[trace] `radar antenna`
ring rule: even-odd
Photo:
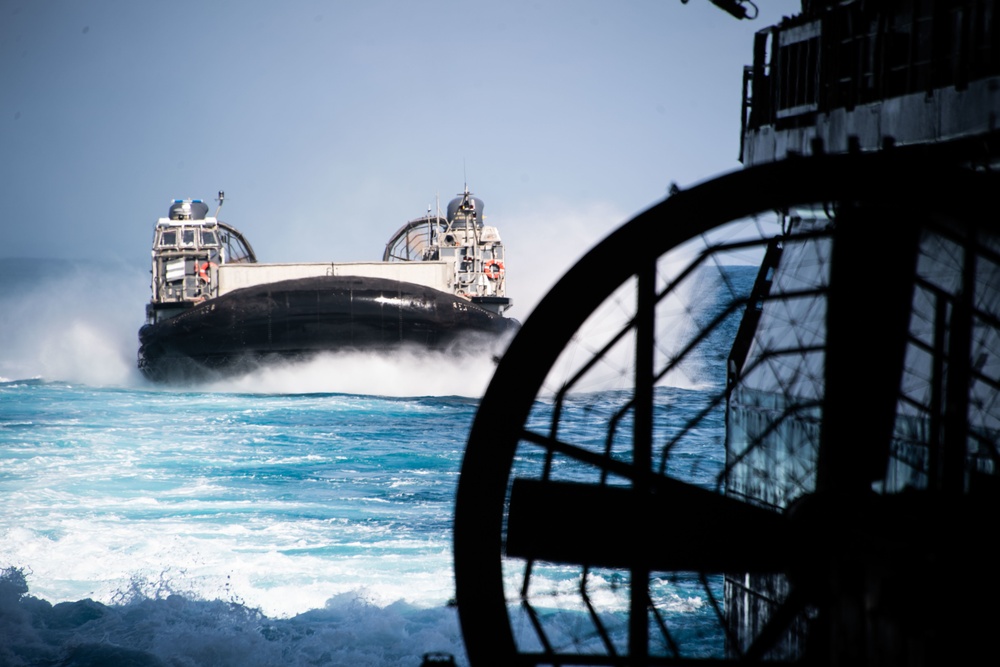
[[[225,195],[224,191],[220,190],[216,199],[218,206],[215,213],[215,217],[218,218],[218,215],[223,205],[225,199]]]

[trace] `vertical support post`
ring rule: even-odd
[[[655,339],[656,275],[656,257],[652,257],[639,269],[637,284],[637,309],[635,323],[636,334],[633,451],[633,465],[636,471],[633,489],[637,499],[636,507],[645,506],[651,487],[650,481],[652,458],[654,358]],[[631,569],[631,598],[630,602],[629,655],[633,660],[642,661],[648,656],[648,586],[650,571],[646,553],[633,554],[633,565]]]
[[[871,492],[872,482],[884,477],[893,432],[912,304],[919,221],[899,218],[900,212],[889,207],[850,206],[838,213],[831,255],[830,284],[827,301],[827,336],[825,358],[825,392],[816,489],[821,492]]]
[[[943,491],[954,496],[961,496],[966,486],[966,459],[968,454],[969,416],[969,388],[971,383],[972,323],[975,303],[976,268],[975,235],[974,230],[970,228],[970,237],[966,239],[961,269],[962,283],[952,308],[948,332],[945,387],[945,401],[943,419],[943,452],[941,473],[941,487]]]
[[[911,312],[919,221],[891,207],[847,204],[838,212],[833,240],[827,308],[824,399],[817,470],[817,491],[846,512],[859,509],[873,489],[873,482],[885,477],[893,435]],[[833,558],[828,583],[830,604],[815,629],[825,626],[825,637],[816,637],[834,647],[833,664],[866,664],[865,649],[873,640],[867,604],[872,583],[862,554],[849,558]]]

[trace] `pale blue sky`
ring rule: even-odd
[[[440,199],[442,206],[468,182],[508,244],[508,273],[512,292],[551,283],[580,253],[631,216],[662,199],[671,180],[683,187],[737,168],[742,67],[751,62],[753,33],[799,11],[799,0],[761,1],[761,16],[755,21],[738,21],[705,0],[507,0],[502,2],[333,0],[0,0],[0,196],[5,211],[0,226],[0,256],[111,259],[146,266],[153,225],[175,197],[214,199],[221,188],[228,196],[221,217],[246,233],[262,261],[338,261],[378,259],[390,232]],[[541,278],[528,285],[529,268]]]

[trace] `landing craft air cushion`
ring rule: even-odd
[[[168,216],[157,221],[152,244],[151,299],[146,308],[146,321],[139,331],[138,368],[154,381],[186,381],[239,372],[273,360],[301,360],[320,353],[350,350],[386,351],[409,345],[427,349],[479,350],[518,328],[518,321],[502,315],[513,303],[506,295],[505,251],[497,228],[484,224],[482,201],[466,190],[447,206],[446,216],[428,213],[403,225],[389,240],[381,262],[321,263],[261,263],[241,232],[209,213],[203,200],[179,199],[171,203]],[[220,192],[220,209],[225,196]]]

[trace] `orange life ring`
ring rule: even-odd
[[[484,263],[484,274],[491,280],[499,280],[504,273],[504,265],[502,261],[496,260],[489,260]]]
[[[198,274],[202,281],[206,283],[210,281],[209,271],[210,267],[217,267],[217,264],[210,262],[204,262],[199,266],[198,270]]]

